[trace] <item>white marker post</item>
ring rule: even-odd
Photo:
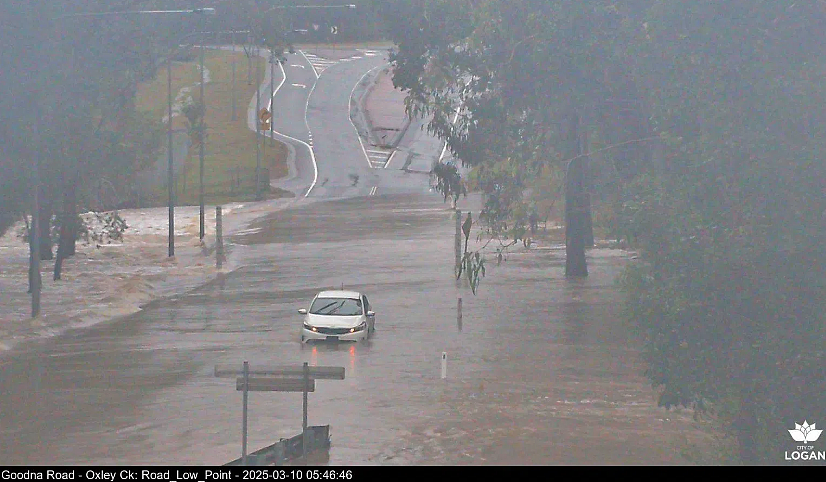
[[[446,352],[443,352],[441,358],[441,379],[446,379],[447,361],[447,356]]]

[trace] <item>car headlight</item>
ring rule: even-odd
[[[306,323],[303,324],[303,325],[305,329],[309,330],[310,331],[317,332],[317,328]]]
[[[364,331],[362,330],[366,329],[367,323],[365,322],[367,321],[361,323],[361,324],[354,328],[351,328],[350,331],[352,333],[359,331]]]

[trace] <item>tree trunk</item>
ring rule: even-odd
[[[75,242],[77,230],[75,198],[75,185],[67,186],[67,191],[64,197],[64,202],[63,211],[61,215],[60,232],[56,259],[54,268],[53,279],[57,280],[61,279],[62,264],[65,258],[69,257],[75,254]]]
[[[581,158],[577,158],[581,152],[581,145],[579,135],[579,114],[573,110],[568,117],[568,128],[566,134],[566,143],[571,160],[568,165],[566,174],[565,197],[566,251],[566,258],[565,275],[571,277],[584,277],[588,275],[585,253],[587,222],[590,217],[590,212],[586,212],[584,181],[584,164]]]
[[[584,244],[586,248],[591,248],[595,245],[591,212],[591,203],[592,181],[593,177],[591,171],[590,156],[581,157],[583,176],[583,212],[585,227],[585,233]],[[589,153],[589,146],[587,132],[581,129],[580,153]]]
[[[54,258],[52,249],[52,245],[50,233],[51,225],[52,209],[49,205],[44,203],[39,210],[38,218],[39,224],[38,228],[39,234],[39,244],[40,260],[51,260]]]

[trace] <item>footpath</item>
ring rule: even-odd
[[[363,114],[360,119],[364,125],[359,130],[372,149],[386,150],[390,160],[388,167],[392,169],[400,169],[410,173],[429,174],[435,161],[449,157],[444,148],[444,143],[427,132],[428,118],[418,118],[410,119],[406,116],[404,102],[406,94],[395,88],[392,81],[392,70],[388,66],[376,72],[368,79],[360,94],[356,92]],[[433,157],[434,151],[440,155]]]

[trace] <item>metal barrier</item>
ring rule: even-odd
[[[251,453],[247,457],[247,466],[279,466],[288,461],[299,459],[303,457],[303,433],[287,439],[282,439],[271,445]],[[329,425],[311,426],[307,428],[307,440],[308,454],[319,450],[327,450],[331,446]],[[242,466],[242,457],[223,465],[228,466]]]

